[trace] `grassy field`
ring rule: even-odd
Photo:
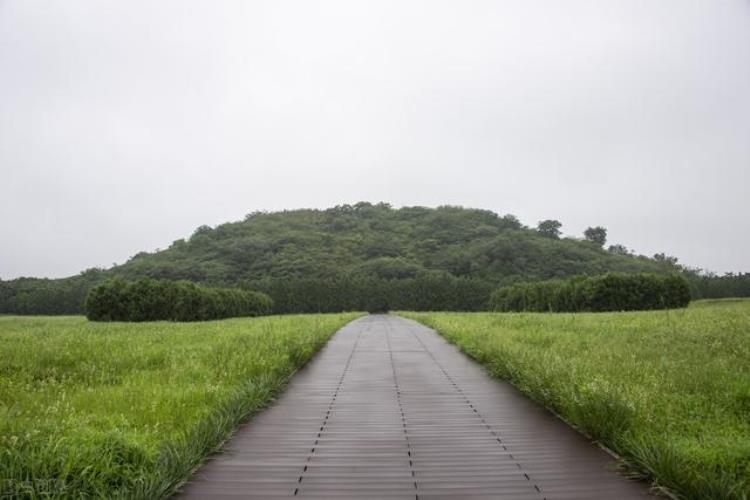
[[[126,497],[157,498],[165,496],[200,460],[223,440],[243,417],[267,403],[295,370],[309,359],[337,329],[358,315],[354,314],[336,314],[238,319],[198,323],[91,323],[80,317],[0,317],[0,497]]]
[[[689,499],[750,498],[750,301],[746,300],[697,302],[688,309],[650,312],[567,314],[533,313],[402,313],[432,327],[486,366],[492,374],[513,384],[625,458],[631,470],[647,474],[658,486]]]

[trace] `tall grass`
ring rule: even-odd
[[[688,499],[728,498],[743,499],[750,497],[750,301],[705,303],[683,310],[619,313],[407,313],[403,315],[431,326],[480,362],[494,375],[507,380],[622,456],[632,470],[651,478],[656,486]]]
[[[59,497],[158,498],[166,496],[209,453],[217,447],[244,417],[268,403],[290,376],[324,344],[332,333],[358,315],[341,314],[238,319],[187,324],[159,322],[134,324],[120,323],[91,323],[80,317],[0,317],[0,497]]]

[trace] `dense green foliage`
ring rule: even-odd
[[[294,371],[307,361],[326,341],[332,333],[354,318],[354,314],[235,319],[200,323],[93,323],[81,317],[0,317],[0,498],[164,498],[206,455],[215,449],[245,416],[268,403]]]
[[[644,257],[613,255],[589,242],[572,239],[553,240],[525,227],[512,215],[500,216],[490,211],[452,207],[429,208],[413,207],[394,209],[385,204],[358,203],[325,210],[303,210],[251,214],[243,221],[198,230],[188,241],[178,240],[167,250],[150,254],[139,254],[115,270],[125,276],[179,278],[211,282],[237,282],[263,279],[324,278],[359,275],[391,279],[412,278],[422,271],[444,271],[454,276],[481,279],[497,284],[524,278],[541,279],[581,274],[596,274],[608,271],[661,271],[669,266]]]
[[[475,311],[486,310],[492,288],[487,282],[480,280],[454,277],[446,273],[424,273],[412,278],[398,279],[383,279],[371,277],[347,277],[323,279],[315,279],[293,278],[285,280],[268,280],[249,283],[250,287],[267,293],[274,300],[274,311],[278,313],[301,312],[299,313],[357,311],[382,312],[390,310],[436,310]]]
[[[490,309],[496,311],[575,312],[587,311],[592,312],[664,309],[686,307],[691,299],[689,284],[681,275],[661,275],[646,273],[608,273],[591,277],[581,276],[560,280],[553,280],[516,284],[496,290],[492,295],[490,301]]]
[[[231,286],[258,281],[282,283],[268,287],[278,288],[290,280],[322,280],[317,293],[325,294],[328,280],[362,279],[406,280],[436,273],[485,282],[492,289],[518,281],[560,278],[581,274],[594,275],[612,271],[627,272],[673,272],[676,268],[674,262],[603,250],[598,243],[570,238],[559,238],[560,222],[548,220],[542,232],[525,227],[512,215],[500,216],[490,211],[446,206],[437,208],[409,207],[394,209],[386,204],[357,203],[324,210],[307,209],[270,213],[251,213],[243,221],[223,224],[213,228],[202,226],[187,240],[177,240],[168,249],[151,253],[140,252],[125,263],[107,270],[90,270],[78,276],[59,280],[26,279],[0,282],[0,313],[46,314],[81,313],[86,292],[93,285],[116,275],[131,280],[147,277],[176,280],[184,279],[216,286]]]
[[[84,312],[84,303],[86,295],[91,288],[105,279],[105,275],[99,270],[90,270],[73,277],[62,279],[21,278],[9,281],[0,281],[0,314],[32,314],[51,315],[80,313]]]
[[[607,237],[607,232],[606,228],[599,226],[587,228],[584,232],[584,239],[592,242],[596,244],[601,247],[605,245]]]
[[[556,220],[548,219],[539,222],[537,226],[537,232],[542,235],[546,237],[559,238],[561,234],[562,223]]]
[[[686,309],[644,312],[590,314],[586,313],[415,313],[403,314],[433,327],[481,363],[495,376],[510,381],[524,392],[557,412],[584,432],[619,453],[632,468],[652,478],[656,484],[689,499],[750,499],[750,300],[736,300],[697,304]]]
[[[127,282],[119,278],[112,278],[93,288],[89,293],[86,300],[86,310],[88,319],[96,321],[154,321],[159,320],[182,321],[201,321],[232,317],[255,316],[269,314],[272,308],[273,302],[269,296],[260,292],[243,290],[236,288],[219,288],[202,286],[188,281],[155,280],[150,278],[145,278],[132,282]]]
[[[697,299],[721,298],[736,297],[750,297],[750,273],[729,273],[721,276],[715,275],[703,275],[695,273],[690,273],[686,275],[690,284],[692,296]]]

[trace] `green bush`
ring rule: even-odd
[[[85,301],[87,318],[93,321],[154,321],[159,320],[182,321],[196,321],[243,316],[257,316],[267,314],[272,310],[273,303],[270,297],[264,293],[233,288],[210,288],[186,281],[157,280],[146,278],[133,282],[128,282],[118,278],[113,278],[91,289]]]
[[[490,301],[490,308],[495,311],[548,311],[557,312],[645,310],[687,307],[691,297],[689,285],[685,279],[678,275],[660,275],[644,273],[625,274],[621,273],[609,273],[600,276],[588,277],[579,276],[563,280],[554,280],[516,284],[496,290],[492,295]]]

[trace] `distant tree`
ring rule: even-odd
[[[256,217],[263,215],[265,212],[259,210],[255,210],[246,214],[244,218],[245,221],[248,221]]]
[[[602,247],[606,244],[607,232],[606,228],[599,226],[595,227],[588,227],[584,232],[584,238],[588,241],[595,243],[599,246]]]
[[[207,225],[201,225],[194,231],[191,238],[195,237],[200,235],[209,234],[213,231],[211,227]]]
[[[499,218],[499,225],[504,228],[511,229],[521,229],[523,226],[519,220],[515,215],[511,214],[507,214]]]
[[[562,225],[559,221],[555,220],[548,219],[539,222],[537,228],[537,232],[542,235],[548,237],[555,238],[559,238],[560,234],[560,229]]]
[[[673,256],[666,255],[665,253],[658,253],[653,255],[653,259],[659,262],[667,264],[674,266],[677,266],[678,262],[678,258]]]
[[[179,238],[181,239],[174,240],[168,249],[183,248],[187,245],[184,238]]]
[[[132,256],[129,260],[130,261],[144,257],[148,255],[148,252],[142,251],[141,251]]]
[[[84,270],[79,273],[79,277],[91,278],[95,279],[100,277],[104,271],[104,268],[93,267]]]
[[[630,251],[623,245],[619,244],[609,245],[608,250],[609,252],[614,254],[621,255],[630,255]]]

